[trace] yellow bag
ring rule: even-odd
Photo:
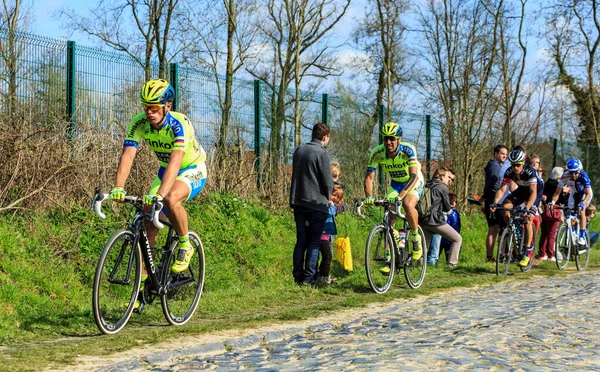
[[[351,250],[350,241],[349,237],[338,237],[335,241],[336,252],[338,260],[346,271],[352,271],[353,269],[352,257]]]

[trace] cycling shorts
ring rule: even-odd
[[[189,200],[195,197],[204,187],[206,183],[206,166],[204,162],[200,164],[195,164],[189,167],[181,169],[178,173],[176,180],[182,181],[188,186],[189,190],[188,196],[185,200]],[[162,182],[162,178],[165,171],[165,167],[160,167],[157,175],[155,178],[149,191],[149,195],[155,195],[158,191]]]
[[[399,182],[392,180],[387,192],[387,199],[390,200],[397,197],[404,188],[406,186],[406,182]],[[407,194],[415,195],[419,199],[422,193],[424,185],[424,181],[421,172],[417,176],[416,184],[414,188]]]

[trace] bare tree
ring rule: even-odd
[[[268,0],[266,6],[266,15],[262,22],[258,24],[264,42],[270,46],[273,56],[271,60],[259,61],[246,68],[252,75],[266,82],[271,89],[271,133],[269,151],[272,169],[277,172],[282,153],[282,129],[286,120],[286,100],[289,86],[293,80],[296,92],[294,111],[297,117],[295,121],[295,143],[299,146],[301,139],[301,130],[298,112],[299,100],[299,86],[302,80],[308,78],[321,79],[334,73],[334,66],[327,57],[331,48],[321,43],[330,33],[335,25],[341,20],[350,4],[350,0]]]
[[[153,58],[157,58],[159,63],[159,77],[167,77],[168,71],[169,55],[176,55],[184,46],[182,41],[173,37],[172,23],[179,14],[177,12],[179,0],[152,0],[140,2],[136,0],[120,0],[116,1],[100,0],[96,8],[90,10],[90,15],[85,18],[74,11],[66,8],[61,11],[61,17],[66,19],[65,28],[79,31],[97,38],[106,45],[118,51],[125,52],[144,68],[146,81],[152,78],[152,71],[151,67]],[[178,43],[173,47],[170,43]]]
[[[596,60],[600,43],[600,18],[597,1],[556,0],[552,2],[547,15],[548,32],[547,36],[558,73],[558,83],[566,87],[572,93],[580,123],[581,133],[578,139],[582,142],[600,146],[600,101],[596,76],[600,72],[596,64]]]
[[[2,33],[5,34],[0,40],[0,53],[5,71],[1,76],[7,87],[4,99],[6,105],[8,117],[12,119],[16,112],[17,101],[17,76],[20,65],[18,61],[23,52],[22,46],[18,41],[17,32],[26,30],[28,26],[30,17],[30,8],[21,0],[2,0],[2,7],[0,15],[0,27]]]
[[[378,116],[384,113],[378,112],[379,106],[386,104],[387,118],[390,119],[392,109],[397,107],[395,100],[395,88],[402,82],[407,80],[408,69],[406,65],[407,53],[402,53],[406,27],[401,18],[409,10],[409,4],[407,0],[368,0],[367,5],[367,10],[364,18],[360,20],[353,33],[353,42],[368,55],[371,63],[364,65],[365,70],[375,83],[374,102],[376,109],[372,114],[369,125],[372,134],[374,127],[378,122]],[[359,146],[369,148],[370,142],[362,143]]]
[[[217,92],[221,114],[217,146],[218,151],[226,157],[228,135],[232,110],[233,82],[236,75],[244,65],[246,58],[252,58],[262,51],[255,44],[257,32],[255,17],[258,5],[257,0],[222,0],[221,6],[217,6],[213,1],[202,0],[186,10],[185,20],[194,32],[192,46],[185,58],[195,62],[201,66],[210,70],[217,84]],[[222,74],[225,70],[224,85]]]
[[[427,45],[427,50],[423,53],[430,68],[421,82],[424,93],[433,107],[438,107],[443,123],[442,130],[445,161],[461,171],[458,186],[458,193],[463,201],[468,195],[473,173],[481,169],[476,162],[481,158],[499,111],[499,101],[497,97],[502,85],[494,75],[494,69],[497,64],[502,16],[505,9],[503,0],[493,2],[476,0],[428,0],[427,6],[420,9],[422,27]]]

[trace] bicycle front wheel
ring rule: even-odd
[[[509,228],[505,228],[501,234],[498,243],[496,257],[496,275],[500,275],[501,272],[504,277],[508,274],[511,262],[512,262],[513,248],[514,250],[513,244],[514,242],[512,230]]]
[[[395,272],[395,265],[396,259],[394,249],[391,248],[392,240],[391,235],[386,233],[386,228],[382,225],[377,225],[371,231],[367,240],[365,252],[365,265],[368,282],[374,292],[379,294],[384,293],[390,288]]]
[[[406,280],[409,286],[414,289],[420,287],[423,282],[425,276],[427,264],[427,247],[424,232],[419,225],[418,229],[421,240],[423,253],[419,260],[413,260],[411,256],[407,256],[404,265],[404,272]],[[409,244],[413,244],[412,240]]]
[[[567,267],[571,252],[571,240],[569,236],[569,228],[567,224],[562,224],[559,228],[556,236],[555,245],[555,254],[556,264],[559,270],[563,270]]]
[[[190,231],[189,236],[190,242],[194,248],[194,252],[187,270],[181,273],[172,273],[170,268],[176,259],[176,250],[177,240],[173,244],[171,253],[170,264],[162,270],[169,270],[169,272],[165,277],[164,285],[166,290],[165,294],[161,296],[161,302],[163,313],[167,321],[172,325],[182,325],[188,322],[195,312],[199,303],[203,288],[205,276],[205,257],[202,243],[197,233]]]
[[[99,259],[94,279],[92,302],[95,321],[102,334],[115,334],[123,328],[129,319],[134,309],[134,304],[137,297],[140,285],[141,267],[141,251],[134,246],[134,235],[129,229],[121,229],[114,234],[106,244]]]
[[[584,271],[587,267],[589,262],[590,244],[589,234],[586,230],[585,236],[586,234],[586,243],[584,246],[578,245],[574,248],[578,250],[578,251],[575,257],[576,266],[579,271]]]

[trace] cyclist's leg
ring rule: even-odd
[[[423,245],[418,229],[418,213],[416,210],[416,205],[422,192],[424,183],[421,174],[419,173],[417,185],[404,197],[403,206],[406,213],[407,219],[411,229],[410,238],[413,244],[413,251],[412,256],[413,260],[418,260],[421,258],[423,251]]]
[[[204,164],[194,167],[185,169],[180,172],[173,185],[164,198],[165,207],[168,212],[169,218],[179,238],[179,242],[178,246],[179,250],[178,256],[172,268],[173,272],[181,272],[186,270],[194,250],[189,240],[188,231],[188,222],[187,213],[183,206],[183,202],[192,198],[198,194],[203,188],[206,182],[206,169]]]

